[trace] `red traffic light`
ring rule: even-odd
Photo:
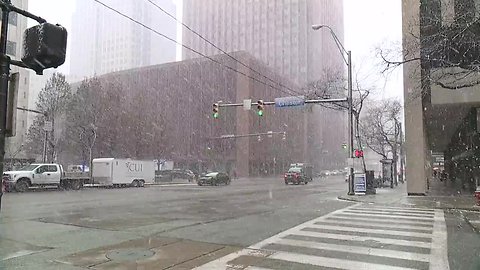
[[[355,149],[355,156],[356,158],[360,158],[364,156],[363,150]]]

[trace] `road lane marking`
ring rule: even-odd
[[[383,234],[395,236],[402,236],[423,237],[429,238],[433,235],[430,233],[421,233],[413,232],[395,231],[380,229],[355,228],[341,226],[337,226],[323,225],[314,224],[309,226],[309,228],[313,228],[331,230],[336,230],[354,232],[359,232],[370,233]]]
[[[293,263],[315,266],[345,269],[369,269],[402,270],[412,269],[417,264],[424,264],[431,269],[448,270],[448,259],[446,251],[446,229],[443,213],[437,210],[421,209],[425,211],[432,211],[436,214],[432,217],[425,216],[419,217],[413,217],[406,213],[402,215],[394,215],[380,211],[376,212],[370,208],[364,211],[369,213],[356,212],[352,209],[359,209],[361,204],[355,204],[303,223],[272,236],[243,250],[228,255],[195,268],[199,270],[229,269],[239,267],[243,269],[263,270],[268,268],[257,267],[245,262],[246,265],[237,265],[233,261],[242,256],[253,256]],[[359,259],[352,257],[345,259],[345,253],[357,254]],[[355,232],[368,235],[364,236],[355,235]],[[312,230],[327,230],[324,232],[318,232]],[[434,245],[439,246],[432,251]],[[313,253],[305,251],[309,248]],[[402,210],[409,208],[394,208]],[[399,260],[395,264],[392,260]],[[435,237],[441,238],[435,241]],[[418,231],[407,231],[409,229]],[[429,241],[424,242],[422,238]],[[308,255],[303,253],[315,254]],[[400,228],[403,230],[394,230]]]
[[[373,269],[392,270],[417,270],[413,268],[408,268],[381,264],[369,263],[358,261],[349,260],[324,257],[285,252],[278,252],[269,257],[269,258],[305,264],[307,264],[325,267],[338,268],[348,270],[369,270]]]
[[[396,239],[392,239],[376,237],[363,236],[347,235],[336,234],[304,231],[292,232],[293,235],[297,235],[317,237],[333,239],[339,240],[354,241],[374,241],[385,244],[390,244],[400,246],[412,246],[416,247],[429,248],[431,247],[431,243],[416,241],[411,241]]]
[[[430,220],[432,221],[428,221],[420,220],[422,221],[410,220],[395,220],[395,218],[391,218],[391,216],[389,220],[385,219],[388,217],[381,218],[383,217],[370,217],[362,215],[360,216],[356,215],[352,215],[344,213],[344,214],[340,213],[335,216],[327,218],[327,220],[330,218],[334,219],[336,218],[340,218],[348,220],[359,220],[371,223],[378,221],[383,222],[387,222],[393,224],[397,222],[401,223],[402,224],[409,224],[423,226],[428,226],[431,228],[433,225],[433,219]]]
[[[365,226],[367,226],[378,228],[400,229],[419,230],[423,231],[426,233],[432,233],[433,226],[429,228],[415,226],[398,224],[391,223],[389,224],[384,224],[372,223]],[[365,222],[361,222],[352,220],[348,220],[346,219],[344,220],[331,220],[320,222],[321,223],[328,223],[335,224],[339,226],[348,226],[353,227],[358,226],[365,225]],[[317,226],[320,223],[316,223]]]
[[[332,222],[339,221],[343,222],[347,221],[360,222],[363,224],[387,224],[396,225],[394,224],[413,226],[417,228],[432,229],[433,229],[433,222],[417,222],[406,220],[400,220],[402,221],[394,220],[388,220],[380,218],[368,218],[352,216],[353,217],[343,216],[338,216],[338,215],[333,217],[329,217],[324,221]]]
[[[408,213],[415,214],[424,214],[433,216],[435,214],[434,211],[427,211],[409,210],[390,209],[386,208],[353,208],[350,210],[371,211],[384,212],[401,213],[410,214]]]
[[[436,209],[435,212],[435,218],[432,241],[431,255],[433,258],[430,264],[430,270],[449,270],[448,255],[448,245],[447,230],[446,223],[443,210]]]
[[[429,262],[430,254],[424,254],[402,251],[392,250],[381,248],[376,248],[344,245],[314,242],[301,240],[284,239],[280,239],[282,240],[271,244],[279,244],[293,246],[335,251],[346,252],[365,255],[372,255],[392,258],[401,259]]]
[[[363,213],[359,211],[358,212],[352,211],[345,211],[344,214],[347,215],[360,216],[367,217],[371,216],[376,217],[381,217],[388,218],[405,220],[420,221],[433,221],[433,218],[429,217],[415,217],[405,216],[387,215],[371,213]]]
[[[380,209],[405,210],[405,211],[410,210],[421,211],[430,212],[434,212],[433,209],[425,208],[406,207],[401,207],[383,206],[375,206],[367,205],[364,207],[355,207],[351,209]]]
[[[433,219],[434,215],[432,212],[432,214],[428,213],[429,214],[423,213],[409,213],[411,212],[406,213],[387,211],[366,210],[348,210],[350,211],[345,211],[345,213],[360,213],[371,214],[388,215],[397,216],[416,217],[424,217],[428,218]]]
[[[289,235],[293,232],[298,231],[303,228],[325,218],[333,215],[351,207],[355,207],[361,205],[361,203],[357,203],[348,207],[336,210],[325,215],[303,223],[279,233],[268,238],[247,248],[231,254],[225,256],[218,259],[205,264],[194,268],[196,270],[204,270],[227,269],[228,263],[230,261],[241,256],[248,255],[254,250],[258,250],[267,245],[272,241],[277,241],[285,236]]]

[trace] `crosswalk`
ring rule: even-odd
[[[449,270],[447,251],[447,234],[444,215],[442,210],[419,208],[396,207],[362,204],[357,204],[352,206],[335,211],[282,232],[247,248],[210,262],[195,269],[201,270],[226,269],[258,270],[281,269],[347,269],[356,270],[367,269],[402,270],[414,269],[433,270]]]

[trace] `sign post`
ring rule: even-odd
[[[43,130],[47,132],[51,132],[53,130],[53,126],[52,121],[45,121],[44,124]]]

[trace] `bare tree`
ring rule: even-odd
[[[44,115],[38,115],[29,129],[27,136],[27,147],[32,153],[39,154],[43,151],[42,143],[45,138],[43,128],[46,121],[50,121],[53,127],[52,131],[48,132],[47,141],[48,150],[47,153],[47,160],[53,161],[57,157],[59,149],[57,149],[61,138],[60,133],[55,131],[56,122],[61,120],[72,95],[71,88],[66,80],[64,75],[60,73],[54,73],[40,92],[36,104],[36,110],[44,113]]]
[[[366,115],[362,119],[360,127],[363,140],[368,148],[380,155],[385,159],[387,159],[391,153],[395,173],[397,170],[397,164],[398,156],[401,145],[401,126],[400,121],[402,108],[401,101],[394,99],[383,100],[368,108]],[[394,178],[396,182],[396,172]]]
[[[456,0],[458,1],[430,0],[420,2],[420,20],[412,20],[409,29],[420,27],[420,36],[412,31],[406,33],[408,42],[403,44],[403,50],[379,48],[378,53],[384,64],[384,71],[390,70],[409,62],[420,61],[423,82],[421,89],[422,95],[431,83],[446,89],[455,90],[479,85],[480,65],[480,17],[476,16],[479,11],[474,1]]]
[[[80,85],[71,99],[66,114],[65,136],[67,141],[75,146],[76,149],[82,158],[82,162],[86,162],[88,160],[89,167],[92,168],[93,151],[97,138],[97,130],[100,118],[103,116],[103,99],[101,98],[102,90],[102,85],[96,77],[89,79],[85,79]]]
[[[307,85],[306,89],[304,89],[308,98],[337,98],[345,96],[347,90],[346,85],[345,77],[342,72],[338,72],[330,70],[326,70],[324,73],[323,79],[313,82]],[[365,102],[369,96],[374,90],[374,88],[362,84],[358,72],[355,75],[353,89],[353,101],[352,103],[353,107],[352,111],[354,119],[354,130],[356,143],[359,149],[363,149],[362,137],[360,135],[360,119],[362,111]],[[334,110],[339,110],[343,111],[348,109],[347,104],[321,104],[323,107]],[[362,157],[362,163],[364,171],[366,171],[366,165],[364,157]]]

